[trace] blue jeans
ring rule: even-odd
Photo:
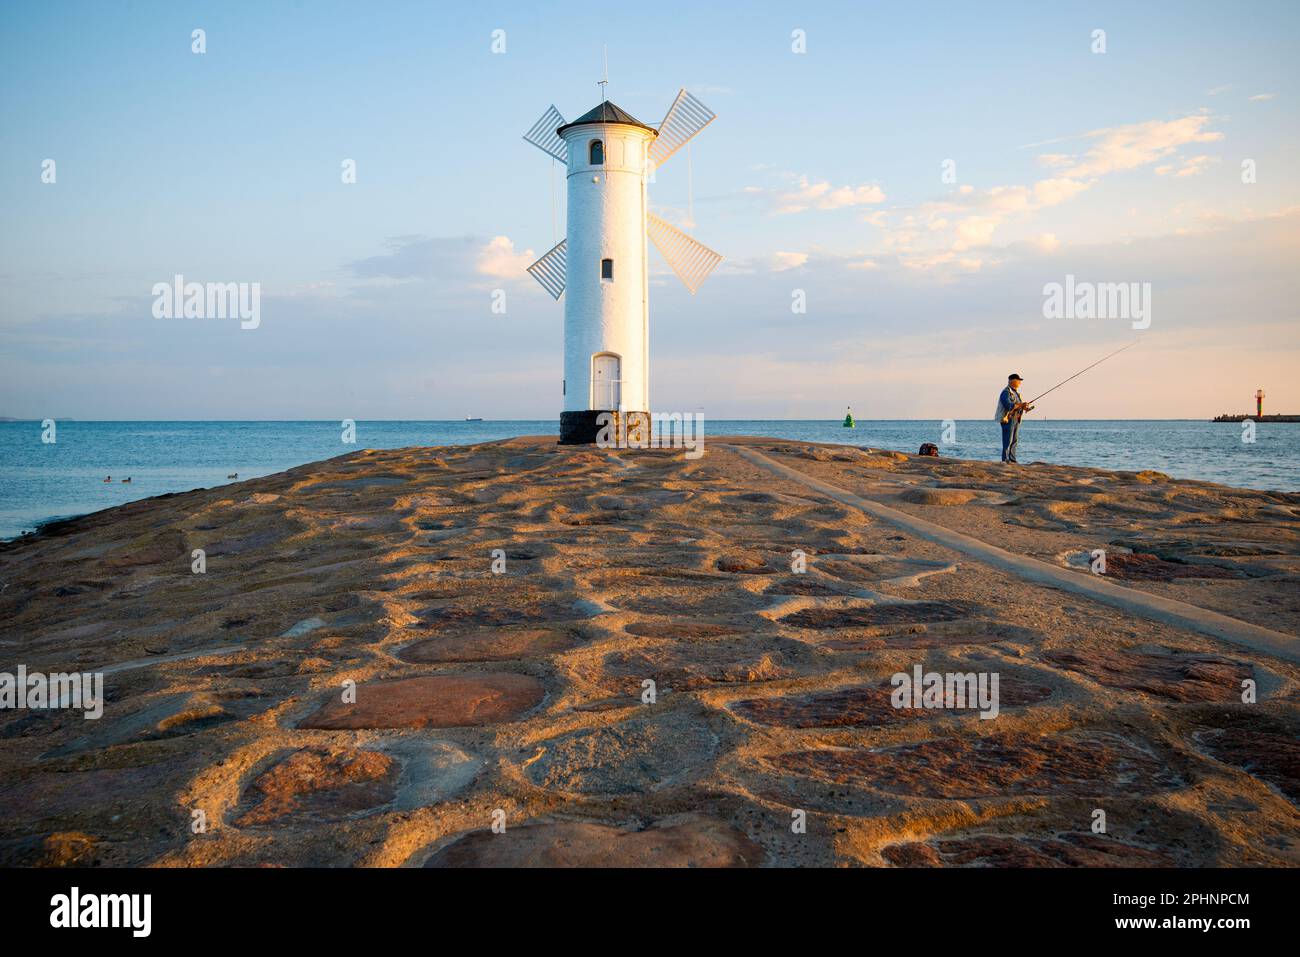
[[[1015,463],[1020,420],[1017,416],[1007,422],[1001,424],[1002,436],[1002,461]]]

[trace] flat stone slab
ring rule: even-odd
[[[1186,781],[1171,765],[1169,759],[1116,735],[1099,733],[1071,733],[1053,737],[1003,734],[980,737],[945,738],[879,749],[834,749],[794,752],[766,759],[772,769],[826,779],[836,783],[875,788],[893,794],[955,799],[966,799],[1018,795],[1062,795],[1081,796],[1150,794],[1178,788]]]
[[[477,626],[492,627],[522,624],[537,624],[590,617],[576,608],[573,602],[538,602],[514,607],[485,601],[477,604],[448,605],[426,609],[417,613],[423,627],[448,628],[458,626]]]
[[[1243,572],[1208,564],[1176,562],[1168,561],[1154,554],[1111,552],[1106,555],[1106,575],[1123,579],[1143,581],[1169,581],[1181,579],[1238,579],[1246,577]]]
[[[404,738],[361,749],[345,747],[312,746],[277,754],[272,764],[248,782],[236,808],[233,824],[240,827],[265,826],[312,826],[351,819],[384,810],[409,810],[442,801],[468,787],[485,762],[449,742]]]
[[[690,500],[694,496],[694,492],[687,490],[648,490],[637,494],[624,496],[616,495],[597,495],[593,502],[597,508],[612,511],[633,510],[662,507],[668,505],[680,504]]]
[[[965,708],[922,709],[892,707],[891,695],[895,689],[889,680],[878,683],[798,695],[742,700],[731,704],[731,710],[743,717],[761,724],[792,728],[877,726],[908,720],[970,713],[978,709],[977,700],[968,700]],[[1000,710],[1041,702],[1052,696],[1050,688],[1028,682],[1011,675],[1001,674],[999,678],[998,697]]]
[[[514,720],[538,705],[544,697],[544,687],[537,679],[527,675],[498,673],[494,674],[444,675],[366,682],[356,687],[356,703],[345,704],[338,693],[298,725],[304,728],[336,730],[478,726]]]
[[[742,634],[741,629],[727,625],[689,620],[676,620],[665,622],[632,622],[625,626],[624,630],[631,634],[644,637],[670,639],[707,640]]]
[[[1275,787],[1294,804],[1300,805],[1300,736],[1293,725],[1268,717],[1232,712],[1214,716],[1212,726],[1202,727],[1193,733],[1193,739],[1200,748],[1215,758]]]
[[[934,649],[1000,642],[1031,643],[1039,637],[1036,633],[1022,627],[983,620],[971,620],[954,622],[910,625],[899,631],[890,630],[889,626],[834,632],[812,639],[819,649],[834,651],[874,651],[888,648],[911,649]]]
[[[982,497],[980,492],[971,489],[934,487],[920,487],[906,491],[900,496],[904,501],[915,504],[946,507],[966,505]]]
[[[610,726],[574,732],[543,743],[535,760],[529,757],[523,769],[525,777],[533,784],[546,790],[586,794],[637,794],[668,784],[709,760],[717,750],[718,738],[697,718],[674,722],[653,716],[635,718]],[[659,705],[640,705],[651,711]]]
[[[420,640],[402,649],[397,656],[404,661],[419,664],[508,660],[544,656],[570,650],[581,643],[580,637],[572,631],[544,629],[477,629],[470,632]]]
[[[734,574],[747,574],[768,575],[773,574],[774,570],[769,564],[767,558],[762,555],[749,553],[750,554],[734,554],[721,557],[716,561],[716,566],[719,571]]]
[[[429,868],[480,867],[596,867],[601,868],[756,867],[766,859],[765,851],[744,833],[723,822],[711,818],[693,817],[683,822],[669,825],[657,824],[644,830],[629,830],[599,823],[573,822],[539,823],[507,828],[502,834],[476,830],[435,853],[424,865]]]
[[[377,750],[310,748],[298,749],[282,757],[252,780],[243,793],[233,823],[239,827],[289,823],[338,822],[390,803],[395,799],[400,766],[397,761]]]
[[[656,579],[646,575],[638,587],[614,589],[601,597],[603,601],[617,609],[638,614],[672,617],[712,617],[756,611],[767,605],[770,599],[736,587],[731,581],[715,579],[706,581],[667,577]]]
[[[836,586],[823,581],[799,575],[793,575],[787,578],[774,582],[764,590],[764,594],[776,596],[787,595],[804,595],[822,597],[830,597],[841,596],[845,594],[845,586]]]
[[[783,617],[779,623],[792,627],[822,630],[879,625],[947,621],[970,617],[978,611],[978,607],[968,602],[920,601],[904,603],[882,603],[870,606],[839,608],[807,608]]]
[[[1241,701],[1243,680],[1253,677],[1253,668],[1247,663],[1211,654],[1164,653],[1129,650],[1108,651],[1104,655],[1093,652],[1085,654],[1062,650],[1045,653],[1044,659],[1056,666],[1082,674],[1107,687],[1140,692],[1182,702],[1220,702]]]
[[[113,702],[106,703],[103,716],[98,720],[84,721],[89,733],[44,753],[42,758],[61,758],[89,751],[192,734],[223,723],[244,719],[268,708],[272,703],[269,699],[236,691],[222,692],[185,692],[148,697],[145,703],[125,712],[120,704]]]
[[[1104,835],[1070,832],[1051,837],[1032,837],[987,835],[890,845],[881,851],[882,856],[897,867],[1173,867],[1177,863],[1166,854],[1120,841]]]
[[[601,687],[619,694],[639,694],[644,680],[653,679],[657,690],[694,690],[715,685],[740,684],[778,680],[793,676],[794,672],[777,654],[738,647],[730,639],[704,644],[669,645],[646,649],[614,652],[605,656],[601,664],[601,672],[593,677]]]

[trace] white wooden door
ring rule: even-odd
[[[591,409],[599,410],[616,410],[620,408],[621,392],[620,359],[617,355],[599,354],[593,357],[592,399]]]

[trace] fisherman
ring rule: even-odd
[[[1017,463],[1016,452],[1020,422],[1024,413],[1034,408],[1022,400],[1018,390],[1023,380],[1017,372],[1008,376],[1008,385],[1000,395],[995,418],[1001,423],[1002,439],[1002,448],[1001,461],[1005,463]]]

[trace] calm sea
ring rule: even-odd
[[[382,421],[357,423],[356,445],[344,445],[338,422],[96,422],[59,421],[55,444],[44,444],[39,422],[0,423],[0,537],[12,537],[50,519],[79,515],[148,496],[224,484],[234,472],[242,481],[359,449],[472,443],[530,434],[557,434],[556,421]],[[1126,470],[1156,469],[1173,476],[1262,489],[1300,491],[1300,424],[1260,424],[1253,445],[1241,442],[1241,425],[1195,421],[1027,421],[1021,431],[1020,461],[1040,461]],[[938,421],[861,421],[850,431],[835,421],[706,421],[706,438],[726,434],[766,435],[797,440],[837,442],[915,452],[921,443],[942,439]],[[944,456],[990,460],[999,458],[998,426],[990,420],[956,423],[956,444],[940,448]]]

